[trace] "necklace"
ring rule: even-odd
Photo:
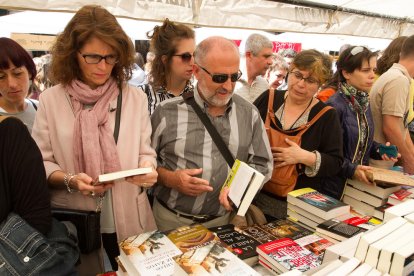
[[[297,122],[305,113],[308,109],[313,101],[313,96],[312,98],[305,109],[303,111],[297,118],[293,123],[288,130],[292,130],[292,128]],[[287,94],[286,97],[284,99],[283,104],[283,108],[281,112],[280,118],[280,122],[282,122],[283,114],[284,116],[284,111],[286,104],[286,100],[288,96]]]

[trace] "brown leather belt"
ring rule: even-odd
[[[217,218],[220,216],[204,215],[195,215],[183,214],[182,212],[178,211],[175,210],[169,207],[168,206],[167,204],[162,201],[158,199],[157,200],[164,208],[173,213],[178,217],[180,217],[185,218],[197,223],[204,223]]]

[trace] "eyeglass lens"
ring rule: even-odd
[[[186,52],[182,54],[177,54],[172,56],[176,56],[181,57],[182,61],[185,62],[190,62],[193,56],[193,55],[188,52]]]
[[[84,59],[86,63],[91,64],[96,64],[100,63],[102,59],[104,59],[106,63],[112,65],[116,63],[117,63],[118,59],[116,56],[112,55],[103,56],[95,54],[81,54]]]
[[[313,77],[309,77],[305,78],[299,71],[291,71],[291,75],[292,73],[296,78],[297,79],[300,81],[303,79],[306,83],[310,84],[314,84],[318,83],[318,80],[314,79]]]

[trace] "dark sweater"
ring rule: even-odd
[[[325,113],[322,117],[305,132],[302,137],[301,147],[306,150],[311,151],[317,150],[321,155],[321,163],[319,171],[315,177],[309,177],[304,174],[304,165],[302,170],[298,170],[299,174],[295,189],[309,187],[338,198],[338,196],[329,186],[333,184],[326,180],[331,176],[336,175],[340,170],[343,162],[341,126],[335,109],[331,109]],[[258,108],[263,121],[265,121],[267,112],[269,91],[267,90],[256,99],[253,104]],[[286,91],[276,91],[273,107],[275,112],[279,109],[283,103]],[[311,108],[308,120],[309,121],[322,109],[326,106],[323,102],[319,102]],[[277,125],[282,128],[280,121],[276,118]]]
[[[11,117],[3,120],[0,124],[0,222],[4,221],[9,213],[13,212],[19,215],[41,233],[45,234],[50,230],[52,221],[50,206],[50,198],[46,181],[46,176],[42,158],[40,151],[31,136],[27,128],[20,120]]]

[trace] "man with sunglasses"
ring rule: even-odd
[[[414,146],[408,131],[408,126],[407,117],[409,109],[413,108],[410,99],[410,86],[413,81],[414,73],[414,35],[407,38],[403,44],[401,49],[399,62],[393,64],[391,68],[379,77],[372,88],[370,95],[370,103],[375,126],[374,133],[374,141],[385,144],[388,140],[392,145],[396,145],[401,156],[404,172],[414,175]],[[393,165],[392,161],[383,161],[371,160],[372,165],[377,166],[390,167]]]
[[[263,76],[264,76],[273,62],[272,52],[273,44],[269,39],[262,35],[256,33],[249,36],[246,41],[245,48],[246,72],[246,76],[238,81],[236,85],[236,93],[238,94],[250,102],[252,102],[262,93],[269,88],[269,84]]]
[[[162,102],[151,117],[153,127],[152,144],[158,154],[158,182],[154,190],[155,198],[153,209],[158,228],[162,231],[193,223],[201,223],[208,227],[223,225],[229,223],[230,217],[230,204],[225,193],[221,192],[221,188],[225,181],[230,168],[228,164],[193,107],[181,96]],[[263,123],[257,110],[253,105],[238,95],[233,95],[235,83],[240,77],[239,65],[240,59],[237,47],[233,42],[221,37],[210,37],[200,43],[196,48],[195,55],[194,75],[198,81],[194,90],[194,98],[195,104],[213,125],[234,157],[247,163],[269,178],[272,171],[272,157],[269,144]]]

